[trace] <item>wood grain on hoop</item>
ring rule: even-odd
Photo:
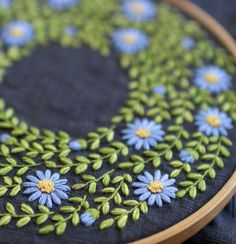
[[[181,243],[189,238],[195,234],[208,224],[226,205],[232,197],[236,192],[236,171],[224,186],[210,201],[197,211],[193,214],[171,227],[165,230],[151,236],[138,241],[134,242],[134,244],[175,244]],[[215,20],[204,11],[200,8],[194,4],[185,0],[169,0],[168,2],[181,10],[185,13],[189,15],[197,20],[220,41],[223,46],[236,58],[236,44],[234,40],[226,30]]]

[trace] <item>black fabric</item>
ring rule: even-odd
[[[55,131],[64,130],[76,137],[84,137],[88,132],[93,131],[100,126],[108,126],[110,118],[116,114],[126,98],[127,92],[127,85],[129,81],[124,71],[119,66],[117,60],[114,56],[104,57],[98,53],[85,47],[79,49],[67,48],[63,48],[56,44],[52,44],[45,47],[39,47],[28,57],[15,64],[15,65],[8,69],[5,81],[1,86],[0,93],[0,97],[4,98],[9,106],[13,107],[21,119],[25,120],[28,123],[42,129],[51,129]]]
[[[127,88],[128,80],[125,70],[120,69],[115,55],[103,58],[98,54],[85,48],[77,50],[71,49],[64,49],[56,44],[51,44],[47,47],[36,49],[30,57],[23,60],[8,70],[6,82],[0,85],[0,97],[4,97],[8,105],[14,107],[19,117],[23,119],[32,125],[55,130],[63,129],[75,136],[83,135],[99,126],[108,124],[110,118],[123,104],[127,95]],[[121,231],[115,227],[102,232],[98,230],[98,222],[88,229],[80,224],[77,228],[69,225],[65,234],[59,237],[52,234],[45,236],[37,235],[35,226],[29,225],[20,230],[16,229],[12,224],[0,230],[1,241],[7,243],[31,243],[40,244],[53,242],[58,243],[122,243],[135,240],[149,236],[167,228],[187,217],[208,202],[223,186],[232,174],[236,158],[235,145],[232,149],[233,156],[225,161],[225,168],[217,171],[217,180],[213,182],[207,179],[207,184],[211,186],[205,194],[198,194],[198,198],[194,201],[187,198],[175,201],[170,205],[166,205],[161,208],[150,208],[148,215],[144,215],[135,223],[129,221],[126,228]],[[190,240],[194,243],[235,243],[235,218],[232,218],[232,209],[230,204],[222,214],[200,233]],[[21,196],[13,200],[17,206],[17,199],[21,201],[27,201],[27,196]],[[74,183],[75,177],[73,173],[68,175],[69,182]],[[169,168],[162,163],[161,170],[169,172]],[[236,142],[236,133],[232,133],[231,139]],[[4,202],[0,201],[1,209]]]

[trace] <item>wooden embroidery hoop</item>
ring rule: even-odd
[[[153,235],[143,239],[133,242],[133,244],[176,244],[181,243],[191,237],[203,228],[214,218],[215,218],[231,199],[236,192],[236,172],[234,172],[232,176],[224,186],[210,201],[197,211],[185,219],[181,221],[173,226],[165,230]],[[185,0],[167,0],[167,2],[175,6],[186,14],[197,20],[200,23],[219,40],[219,41],[236,59],[236,43],[232,37],[217,21],[196,5],[192,3]]]

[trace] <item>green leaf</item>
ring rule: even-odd
[[[195,186],[191,186],[193,187],[190,187],[189,194],[189,195],[193,200],[196,196],[197,192],[197,190]]]
[[[129,189],[126,183],[122,183],[121,189],[123,194],[126,196],[130,195],[129,194]]]
[[[40,216],[36,219],[36,224],[39,225],[40,225],[47,221],[48,217],[48,215],[46,214],[44,214]]]
[[[32,208],[28,205],[24,203],[22,203],[21,206],[21,210],[26,213],[29,214],[34,214],[34,212]]]
[[[177,170],[173,170],[170,175],[171,178],[174,178],[178,176],[181,172],[181,170],[179,169],[175,169]]]
[[[137,174],[143,171],[144,167],[144,165],[145,164],[141,163],[139,164],[133,168],[133,173]]]
[[[140,215],[140,211],[139,208],[135,208],[132,214],[132,218],[135,222],[136,221],[138,220]]]
[[[117,205],[121,204],[122,200],[122,199],[119,193],[117,193],[114,198],[114,200]]]
[[[2,196],[7,192],[8,188],[7,187],[1,186],[0,189],[0,196]]]
[[[170,164],[171,167],[178,168],[182,166],[184,164],[180,161],[172,161]]]
[[[60,209],[60,211],[66,213],[70,213],[75,211],[75,207],[71,206],[62,206]]]
[[[63,222],[59,224],[56,228],[56,235],[60,235],[64,233],[66,229],[67,225],[67,223],[65,222]]]
[[[138,204],[138,201],[134,200],[126,200],[125,202],[124,200],[124,205],[130,206],[134,206]]]
[[[28,224],[31,220],[32,219],[28,216],[24,216],[26,217],[21,218],[16,222],[16,226],[19,228],[20,228]]]
[[[7,202],[6,204],[6,208],[7,212],[14,215],[15,213],[15,209],[13,205],[11,203]]]
[[[206,189],[206,185],[205,180],[201,180],[198,184],[197,186],[200,191],[204,192]]]
[[[178,191],[176,195],[178,197],[176,198],[181,198],[185,196],[186,194],[186,190],[181,190],[179,191]]]
[[[100,224],[100,228],[101,230],[111,227],[114,223],[114,219],[110,218],[110,219],[105,220]]]
[[[5,175],[13,169],[13,167],[11,166],[7,166],[0,169],[0,175],[3,175],[1,176]]]
[[[117,223],[117,227],[121,229],[125,227],[128,219],[128,215],[124,215],[118,219]]]
[[[102,212],[105,216],[109,211],[110,209],[110,205],[109,202],[105,202],[102,206]]]
[[[85,172],[87,170],[88,166],[87,164],[82,164],[78,166],[77,166],[75,171],[77,175],[78,174]]]
[[[9,224],[12,218],[10,215],[6,215],[0,218],[0,226],[4,226],[8,224],[8,222]]]
[[[148,207],[146,202],[142,202],[140,206],[140,209],[142,213],[147,214],[148,212]]]
[[[79,214],[76,212],[74,212],[72,218],[72,223],[75,227],[76,226],[79,224],[80,220]]]
[[[11,191],[9,195],[12,197],[16,196],[21,189],[21,187],[22,186],[18,185],[14,187]]]
[[[43,235],[46,234],[50,233],[50,232],[54,231],[55,228],[54,225],[47,225],[45,226],[40,229],[39,229],[38,233]]]
[[[114,215],[121,215],[127,213],[127,210],[125,209],[120,208],[116,208],[114,209],[110,212]]]
[[[191,173],[186,176],[190,179],[197,180],[201,178],[203,176],[200,174],[195,173]]]

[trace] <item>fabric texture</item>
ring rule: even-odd
[[[6,100],[7,104],[15,109],[19,117],[29,123],[43,129],[64,130],[75,136],[82,136],[99,126],[108,125],[110,119],[123,104],[127,95],[127,89],[128,79],[125,71],[120,69],[115,55],[104,58],[95,52],[84,47],[78,50],[68,48],[64,49],[55,43],[43,48],[37,48],[31,56],[21,61],[8,70],[5,83],[1,84],[0,96]],[[1,243],[47,243],[51,242],[62,243],[122,243],[135,240],[149,236],[167,228],[187,217],[205,204],[221,189],[233,172],[236,155],[232,152],[233,156],[225,161],[225,169],[217,171],[217,179],[208,191],[195,200],[185,199],[175,201],[170,205],[166,205],[161,208],[150,208],[149,214],[142,217],[137,223],[129,222],[125,230],[120,231],[116,227],[100,232],[96,222],[92,227],[88,228],[82,226],[76,227],[70,226],[64,235],[60,237],[54,235],[40,236],[28,226],[18,231],[13,224],[0,230]],[[232,216],[232,202],[213,222],[187,243],[235,243],[236,239],[235,230],[235,220]],[[236,142],[236,133],[233,132],[230,139]],[[26,201],[27,196],[21,196],[21,201]],[[164,164],[162,168],[165,172],[167,168]],[[210,179],[206,184],[211,184]]]

